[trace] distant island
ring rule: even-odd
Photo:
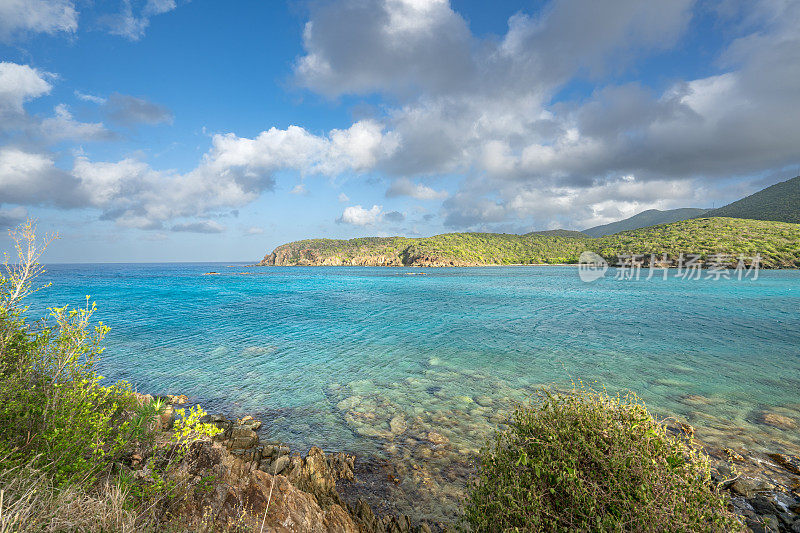
[[[733,257],[761,255],[761,266],[768,268],[800,268],[800,176],[772,186],[718,209],[683,208],[665,211],[648,210],[624,220],[580,231],[564,230],[537,231],[524,234],[479,233],[475,232],[450,233],[421,238],[393,237],[369,237],[346,240],[328,239],[309,239],[283,244],[259,261],[258,266],[407,266],[430,267],[553,264],[575,264],[583,251],[595,252],[614,264],[620,255],[641,254],[667,254],[673,258],[681,254],[700,254],[703,260],[714,254],[726,254]]]
[[[576,232],[535,232],[522,235],[487,233],[451,233],[422,238],[388,237],[384,238],[372,237],[346,240],[320,239],[303,240],[281,245],[262,259],[260,266],[412,266],[425,267],[560,264],[577,263],[581,252],[588,250],[599,254],[611,263],[615,263],[619,255],[634,254],[668,254],[673,258],[682,253],[696,253],[705,258],[713,254],[727,254],[733,257],[761,255],[761,266],[768,268],[800,268],[800,224],[716,217],[689,220],[626,231],[598,238],[592,238]]]

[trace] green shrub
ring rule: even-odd
[[[663,426],[656,422],[639,399],[632,395],[620,398],[582,389],[566,393],[543,391],[532,404],[518,407],[508,422],[508,428],[497,434],[493,442],[482,451],[479,476],[466,501],[464,518],[468,528],[478,531],[739,531],[743,527],[727,509],[726,503],[711,482],[707,456],[667,433]]]
[[[131,391],[126,383],[106,387],[101,384],[102,377],[95,372],[95,366],[102,351],[100,344],[108,329],[101,323],[91,327],[90,320],[95,308],[87,302],[85,309],[51,308],[49,320],[32,323],[26,322],[22,303],[25,296],[33,292],[32,283],[42,270],[37,261],[45,248],[36,241],[34,229],[29,222],[18,232],[12,232],[20,257],[19,263],[6,266],[6,272],[0,279],[0,442],[4,451],[3,468],[24,464],[53,476],[54,483],[81,482],[91,483],[113,458],[118,455],[131,437],[131,425],[121,414],[132,405]]]

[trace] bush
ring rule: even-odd
[[[96,374],[95,366],[102,349],[99,345],[108,329],[101,324],[90,328],[90,319],[95,307],[87,302],[84,309],[51,308],[49,320],[32,323],[26,322],[22,302],[34,289],[32,283],[43,269],[37,262],[45,247],[37,243],[33,226],[29,222],[16,232],[12,232],[20,258],[19,263],[6,266],[6,273],[0,277],[0,451],[5,469],[23,464],[53,476],[54,482],[58,485],[70,482],[92,483],[113,457],[119,454],[130,437],[131,422],[122,419],[123,409],[131,406],[132,398],[127,384],[122,383],[108,387],[101,386],[102,377]]]
[[[667,433],[663,426],[656,422],[639,399],[632,395],[620,398],[581,388],[566,394],[543,391],[531,405],[518,406],[507,425],[482,452],[479,476],[466,501],[464,518],[468,528],[479,531],[740,531],[743,527],[727,508],[725,501],[711,481],[707,456]]]

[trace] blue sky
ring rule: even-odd
[[[0,0],[0,223],[8,228],[26,217],[37,217],[41,231],[58,231],[62,237],[50,246],[47,261],[254,261],[282,242],[304,238],[402,234],[413,236],[465,230],[519,232],[560,227],[578,229],[621,219],[646,209],[720,205],[797,174],[800,157],[800,5],[795,1],[695,1],[598,3],[592,0],[552,0],[547,2],[414,0],[341,0],[284,2]]]

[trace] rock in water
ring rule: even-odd
[[[405,421],[401,416],[397,415],[391,419],[390,424],[390,428],[393,435],[399,435],[405,432],[407,428],[407,425]]]
[[[790,417],[773,412],[763,411],[759,417],[759,422],[781,429],[790,430],[797,428],[797,423]]]

